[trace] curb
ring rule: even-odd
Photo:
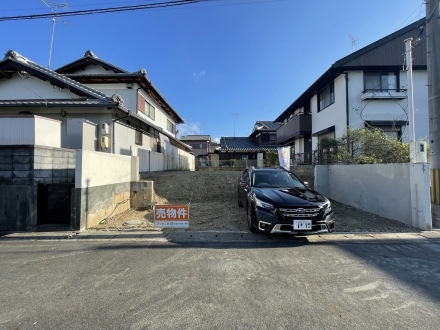
[[[204,231],[200,232],[182,231],[163,232],[159,231],[92,231],[76,232],[71,231],[67,232],[35,232],[7,233],[0,237],[0,242],[5,241],[35,241],[39,240],[48,241],[124,241],[170,243],[189,243],[193,242],[206,243],[212,242],[219,243],[232,243],[236,242],[265,243],[275,242],[294,243],[333,243],[342,242],[347,243],[388,241],[392,242],[413,241],[427,242],[440,240],[440,231],[428,231],[413,233],[392,233],[360,232],[335,233],[320,235],[308,235],[302,236],[280,235],[273,235],[269,236],[247,232],[236,232]]]

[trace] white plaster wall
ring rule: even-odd
[[[35,117],[35,145],[44,146],[50,147],[61,148],[61,121],[55,120],[39,117]]]
[[[122,125],[116,122],[115,125],[115,145],[114,143],[115,150],[115,154],[127,155],[127,156],[131,155],[131,147],[144,148],[144,144],[146,143],[147,137],[143,134],[143,145],[141,146],[135,144],[135,130]]]
[[[103,68],[102,66],[98,65],[93,65],[93,64],[85,67],[84,70],[81,69],[74,72],[72,73],[79,74],[105,74],[114,73],[113,71],[109,71]]]
[[[295,151],[296,155],[298,153],[303,153],[304,151],[304,140],[303,138],[301,139],[296,139],[295,142]]]
[[[153,120],[144,114],[140,112],[138,112],[138,116],[139,115],[147,120],[160,127],[166,132],[171,135],[175,137],[174,133],[167,130],[167,120],[170,120],[175,126],[175,121],[160,107],[158,103],[157,103],[148,95],[142,90],[138,92],[151,104],[155,107],[155,119]]]
[[[315,94],[311,99],[312,125],[312,134],[327,128],[331,126],[335,125],[335,136],[340,137],[345,132],[346,122],[346,94],[345,75],[339,75],[334,81],[335,102],[331,105],[319,112],[318,113],[317,100],[317,95]],[[317,149],[318,137],[312,137],[312,148],[313,150]]]
[[[173,133],[167,130],[167,120],[170,120],[174,125],[175,122],[160,106],[157,102],[146,93],[142,90],[138,84],[133,84],[133,89],[127,89],[125,84],[90,84],[89,86],[106,94],[110,96],[114,94],[120,95],[124,101],[126,108],[132,111],[137,114],[143,118],[148,122],[160,127],[165,131],[170,134],[174,136]],[[155,110],[155,118],[154,120],[147,116],[143,113],[138,111],[138,106],[137,104],[138,100],[137,93],[140,93],[150,104],[154,106]]]
[[[14,73],[11,79],[0,79],[0,100],[12,100],[35,99],[65,99],[78,98],[79,96],[70,91],[66,88],[60,90],[59,88],[53,86],[47,81],[40,80],[40,79],[33,76],[27,79],[25,78],[21,78],[18,74]]]
[[[83,188],[129,182],[131,181],[132,167],[132,157],[130,156],[116,155],[85,150],[77,150],[76,155],[75,186],[75,188]]]
[[[20,116],[18,117],[10,116],[12,117],[0,117],[0,145],[35,145],[59,148],[61,144],[60,139],[60,121],[53,120],[37,116],[25,117]]]
[[[422,163],[414,164],[349,165],[315,166],[315,189],[327,197],[334,200],[377,215],[402,222],[408,225],[424,230],[431,230],[429,172],[429,164]]]
[[[365,100],[361,100],[362,93],[364,89],[364,84],[363,71],[349,71],[349,125],[353,128],[361,128],[365,127],[363,120],[410,120],[403,109],[408,110],[408,104],[407,99]],[[427,137],[429,132],[428,120],[428,96],[426,71],[413,71],[414,98],[416,135],[417,139]],[[406,89],[407,85],[406,72],[401,70],[400,75],[400,88]],[[408,141],[408,128],[404,128],[403,141]]]
[[[33,117],[24,118],[4,117],[0,117],[0,145],[35,145],[35,122]]]

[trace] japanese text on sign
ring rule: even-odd
[[[155,227],[160,228],[189,228],[189,205],[184,204],[182,205],[156,205],[154,208],[154,215]]]

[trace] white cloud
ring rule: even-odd
[[[193,73],[193,77],[194,76],[196,80],[203,78],[205,75],[206,74],[205,71],[201,71],[197,73],[195,72]]]
[[[213,137],[212,142],[216,143],[220,143],[220,138],[216,137],[217,138],[214,138]]]
[[[179,124],[177,127],[178,132],[177,137],[179,138],[183,136],[190,135],[200,135],[200,129],[201,125],[198,123],[188,123],[183,124]]]

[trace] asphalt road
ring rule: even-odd
[[[285,242],[241,242],[231,243],[197,242],[175,243],[171,242],[95,241],[30,241],[0,240],[0,329],[440,329],[440,240],[352,242],[338,241],[313,243],[300,239]]]

